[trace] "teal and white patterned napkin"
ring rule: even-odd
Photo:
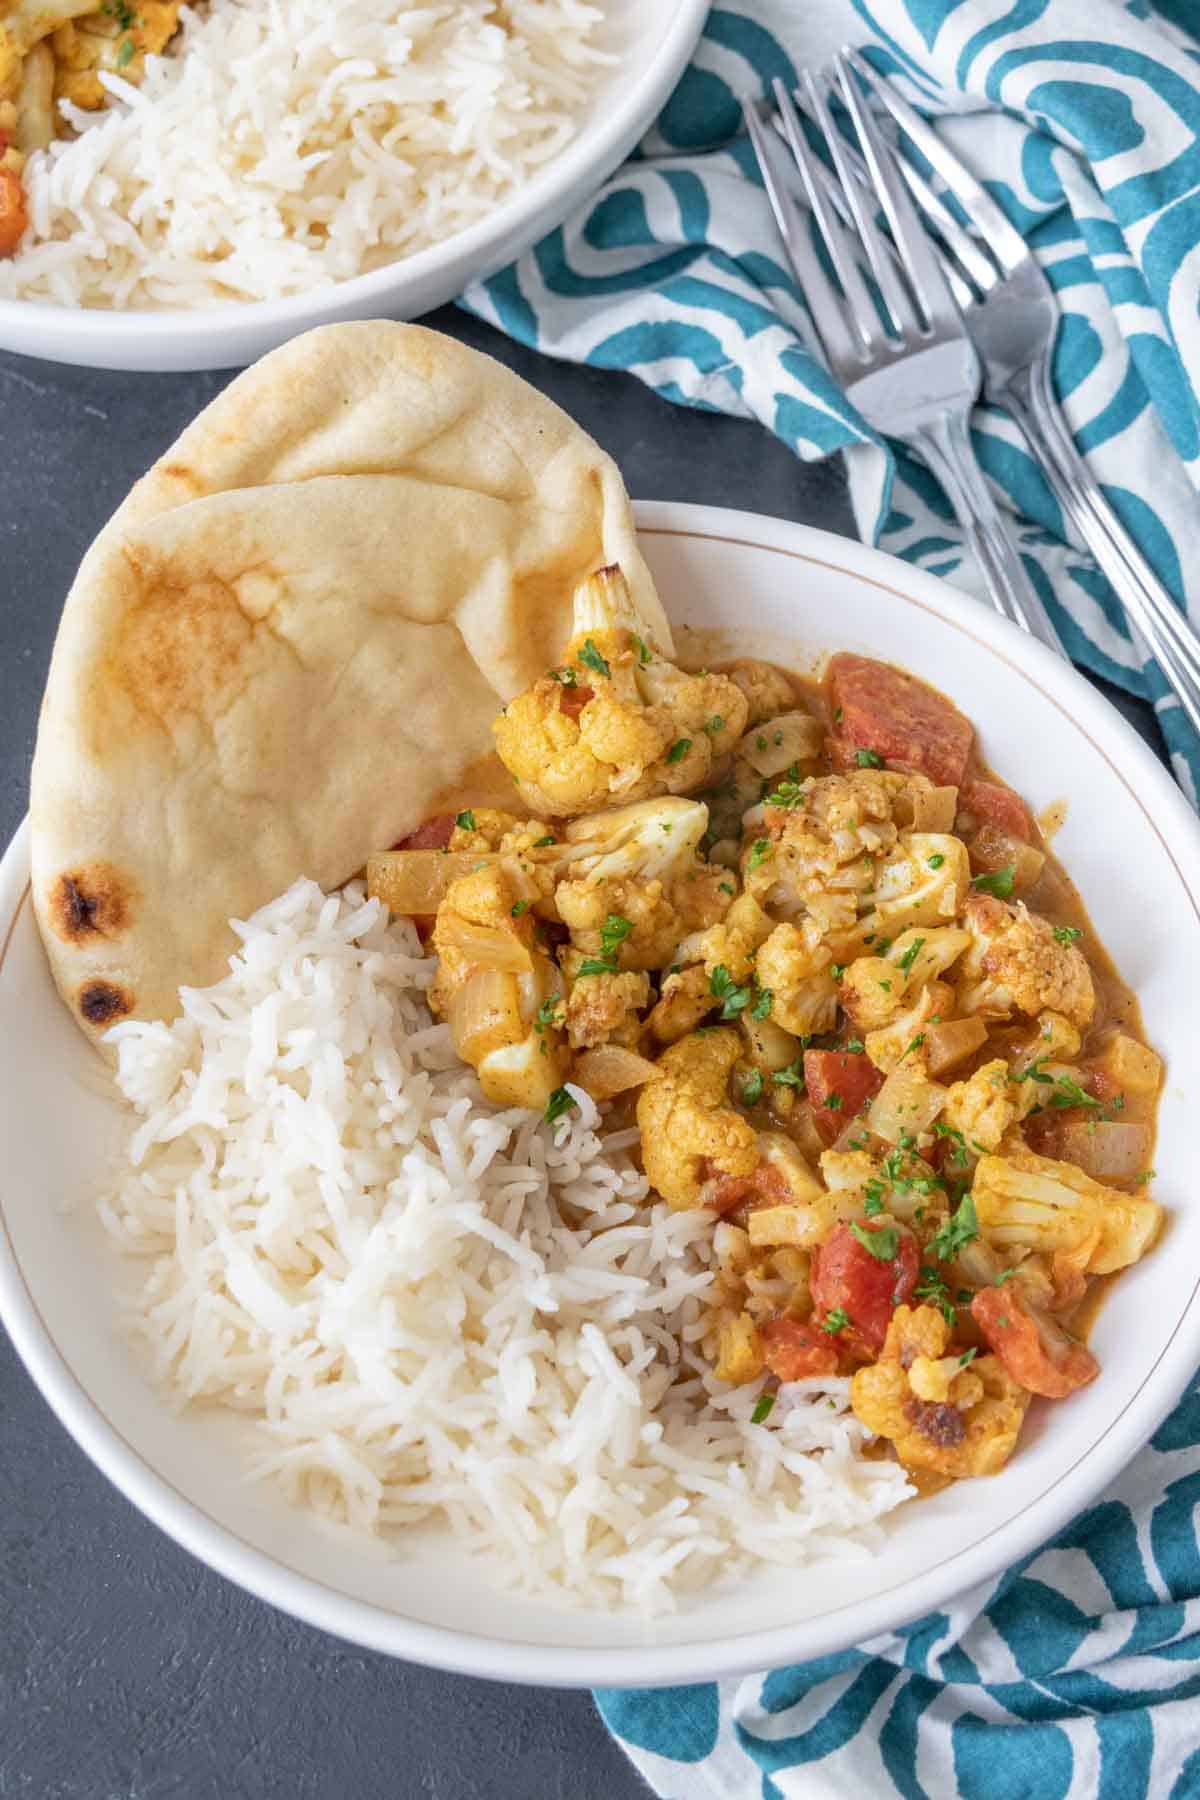
[[[648,140],[594,201],[515,265],[465,296],[465,304],[512,335],[558,357],[631,371],[678,403],[756,418],[808,460],[847,450],[857,522],[864,539],[969,586],[973,581],[949,507],[926,471],[869,432],[807,350],[804,318],[740,124],[740,101],[849,40],[865,46],[973,165],[1038,252],[1064,311],[1055,375],[1072,429],[1129,528],[1176,597],[1200,617],[1200,0],[732,0],[714,6],[698,53]],[[1043,1550],[946,1611],[852,1652],[735,1682],[596,1696],[606,1722],[658,1793],[676,1800],[839,1800],[1168,1800],[1200,1798],[1200,1559],[1193,1513],[1200,1500],[1200,1385],[1196,1385],[1114,1489]],[[1018,521],[1023,552],[1073,657],[1156,705],[1178,778],[1194,800],[1200,784],[1200,745],[1153,667],[1142,668],[1103,577],[1065,538],[1058,507],[1008,420],[981,407],[975,421],[980,459]]]
[[[945,497],[924,468],[866,427],[805,347],[811,340],[740,119],[740,100],[853,40],[927,113],[945,116],[945,135],[981,175],[1038,252],[1064,311],[1055,380],[1077,440],[1127,525],[1169,588],[1200,619],[1200,316],[1200,0],[918,0],[728,0],[714,6],[696,56],[651,135],[594,200],[513,267],[467,293],[466,305],[507,332],[555,357],[631,371],[678,403],[756,418],[808,460],[846,450],[856,517],[862,538],[972,588],[978,580]],[[1154,666],[1143,667],[1107,583],[1088,557],[1068,545],[1058,504],[1007,416],[982,406],[975,416],[977,451],[1003,502],[1017,515],[1023,555],[1074,660],[1155,703],[1177,776],[1193,801],[1200,790],[1200,743]]]

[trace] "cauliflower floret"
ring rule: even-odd
[[[500,759],[520,783],[524,798],[536,808],[556,816],[572,816],[623,801],[694,790],[706,781],[715,759],[733,747],[744,729],[747,707],[744,695],[730,678],[713,674],[689,675],[652,653],[639,632],[640,624],[621,570],[608,567],[585,581],[574,596],[574,633],[563,663],[510,703],[493,727]]]
[[[537,943],[529,910],[515,913],[517,889],[509,872],[492,862],[452,883],[437,912],[432,938],[439,964],[429,999],[434,1012],[450,1019],[457,1054],[477,1071],[484,1094],[496,1105],[541,1108],[565,1078],[566,1058],[560,1026],[561,974]]]
[[[966,846],[950,834],[915,832],[902,836],[895,850],[879,865],[875,881],[873,929],[894,938],[907,928],[945,925],[955,919],[962,906],[971,874]]]
[[[838,999],[830,952],[823,945],[819,926],[811,917],[798,925],[783,923],[775,927],[758,951],[756,965],[759,988],[772,994],[770,1016],[784,1029],[799,1036],[820,1034],[831,1030],[836,1022]]]
[[[942,1122],[951,1130],[961,1133],[967,1151],[996,1151],[1005,1134],[1020,1116],[1021,1089],[1009,1079],[1009,1066],[1000,1058],[983,1065],[967,1079],[950,1085],[942,1114]]]
[[[868,770],[799,782],[784,781],[765,796],[761,838],[751,830],[741,866],[745,887],[770,913],[789,919],[810,915],[825,934],[854,928],[861,904],[875,887],[877,862],[896,842],[897,832],[891,816],[892,791],[884,775]]]
[[[675,1209],[700,1207],[702,1186],[713,1170],[736,1178],[753,1175],[760,1159],[756,1133],[748,1121],[727,1104],[728,1079],[741,1053],[741,1036],[734,1030],[720,1029],[682,1039],[667,1050],[659,1061],[660,1078],[643,1089],[636,1106],[645,1172],[652,1187]]]
[[[851,1404],[856,1415],[875,1435],[892,1440],[900,1462],[908,1468],[959,1478],[995,1473],[1005,1464],[1015,1447],[1029,1398],[994,1355],[979,1356],[966,1367],[946,1368],[949,1327],[935,1308],[899,1306],[893,1314],[879,1362],[856,1371],[851,1381]],[[923,1397],[944,1392],[945,1399]]]
[[[765,1362],[762,1342],[753,1318],[745,1311],[722,1325],[720,1330],[718,1356],[714,1372],[717,1378],[731,1385],[739,1385],[755,1380],[763,1373]]]
[[[864,1048],[871,1062],[885,1073],[893,1070],[903,1062],[907,1066],[923,1070],[927,1067],[925,1048],[925,1027],[934,1016],[946,1016],[952,994],[947,986],[939,982],[932,982],[922,989],[914,1005],[882,1026],[867,1032],[864,1038]]]
[[[709,977],[719,967],[725,967],[734,981],[743,982],[750,978],[758,949],[771,935],[775,925],[751,895],[740,895],[732,901],[723,922],[712,927],[697,938],[690,938],[679,945],[680,961],[702,960]]]
[[[874,1031],[890,1024],[902,1012],[906,999],[943,974],[971,944],[970,934],[955,927],[929,927],[904,931],[893,941],[874,933],[874,954],[855,958],[846,969],[839,990],[840,1003],[859,1032]]]
[[[1088,1274],[1109,1274],[1140,1259],[1158,1234],[1163,1217],[1162,1207],[1145,1196],[1128,1194],[1099,1183],[1075,1165],[1040,1156],[1016,1143],[1005,1143],[1003,1156],[990,1155],[980,1159],[972,1191],[980,1230],[989,1245],[1008,1254],[1018,1248],[1067,1257]]]
[[[699,801],[665,798],[574,821],[565,828],[565,842],[557,849],[555,866],[560,876],[554,895],[558,915],[571,932],[573,948],[584,958],[609,958],[611,969],[659,969],[677,960],[677,946],[699,925],[718,921],[730,905],[736,889],[728,871],[710,868],[696,853],[707,824],[707,809]]]
[[[877,1031],[896,1019],[903,1009],[906,983],[902,972],[884,956],[871,955],[857,958],[846,967],[839,988],[840,1002],[852,1023],[860,1033]]]
[[[644,971],[583,975],[571,984],[567,1002],[566,1021],[569,1044],[575,1050],[611,1043],[632,1047],[637,1044],[641,1029],[640,1013],[650,1004],[650,981]]]
[[[1032,1016],[1048,1011],[1064,1016],[1071,1025],[1081,1029],[1091,1022],[1095,1009],[1094,985],[1087,961],[1074,944],[1059,942],[1049,922],[1029,912],[1022,901],[1012,906],[986,895],[972,894],[964,906],[964,922],[974,941],[959,970],[959,1011],[1006,1019],[1015,1010]]]
[[[647,1022],[654,1037],[661,1043],[672,1043],[695,1030],[717,1003],[711,991],[709,974],[703,966],[694,965],[667,976],[661,986],[659,1000],[650,1013]]]
[[[747,724],[757,724],[794,708],[795,696],[790,682],[782,671],[771,664],[744,658],[728,669],[728,676],[742,694],[747,704]]]
[[[502,809],[478,806],[458,813],[446,847],[452,852],[496,852],[520,854],[554,836],[549,825],[543,820],[520,818]]]

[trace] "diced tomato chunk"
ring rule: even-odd
[[[991,825],[1009,836],[1027,843],[1034,841],[1034,824],[1026,804],[1016,792],[1000,784],[982,780],[970,780],[963,785],[959,798],[960,806],[971,813],[980,825]]]
[[[573,719],[577,719],[585,706],[594,696],[594,689],[585,685],[577,685],[573,687],[562,687],[559,693],[558,704],[561,713]]]
[[[765,1322],[759,1329],[767,1368],[782,1382],[794,1381],[809,1376],[835,1373],[838,1367],[838,1353],[834,1338],[818,1329],[786,1316],[781,1316]]]
[[[806,1087],[813,1109],[814,1124],[823,1141],[831,1145],[843,1129],[879,1090],[884,1078],[864,1053],[809,1049],[804,1054],[804,1072]]]
[[[913,676],[884,663],[848,653],[839,653],[831,659],[829,672],[830,694],[835,720],[831,751],[836,766],[844,769],[856,766],[858,750],[871,750],[893,768],[926,774],[937,785],[961,786],[975,735],[971,724],[950,701]]]
[[[909,1232],[891,1225],[882,1226],[868,1221],[858,1229],[870,1235],[880,1230],[897,1231],[896,1255],[886,1260],[877,1257],[861,1242],[851,1225],[842,1223],[814,1254],[810,1271],[810,1289],[815,1306],[820,1314],[842,1311],[849,1317],[854,1336],[870,1354],[876,1355],[882,1347],[894,1307],[907,1302],[915,1287],[919,1269],[919,1255],[915,1239]]]
[[[446,849],[455,826],[455,818],[453,814],[446,813],[433,816],[392,847],[396,850]]]
[[[1095,1379],[1099,1366],[1090,1352],[1046,1316],[1035,1317],[1013,1284],[979,1290],[971,1304],[971,1314],[991,1350],[999,1357],[1010,1376],[1030,1392],[1048,1398],[1063,1398]]]

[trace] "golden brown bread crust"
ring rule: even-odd
[[[358,872],[369,853],[410,832],[489,750],[494,712],[557,660],[570,634],[572,590],[595,567],[620,563],[651,635],[668,648],[671,636],[637,546],[625,492],[613,462],[557,407],[494,361],[421,327],[376,323],[329,327],[293,341],[241,376],[205,411],[131,493],[86,557],[65,606],[40,720],[31,796],[35,906],[57,984],[83,1029],[95,1039],[118,1017],[173,1018],[180,987],[218,980],[235,941],[227,920],[248,915],[302,874],[334,887]]]

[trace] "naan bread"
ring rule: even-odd
[[[304,874],[331,888],[356,874],[370,852],[409,833],[488,751],[497,708],[555,663],[570,636],[572,590],[585,575],[610,562],[623,567],[650,635],[669,651],[671,633],[636,545],[629,505],[616,466],[561,410],[496,362],[424,328],[370,322],[319,329],[265,358],[218,397],[132,492],[85,558],[65,606],[43,704],[31,784],[35,909],[58,987],[83,1029],[95,1039],[117,1019],[176,1017],[179,987],[218,980],[235,942],[228,919],[246,916]]]

